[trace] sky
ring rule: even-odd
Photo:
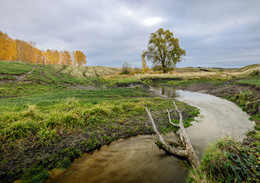
[[[182,61],[175,66],[180,67],[241,67],[247,65],[260,63],[260,0],[0,0],[0,30],[8,34],[10,37],[27,41],[34,41],[39,49],[52,49],[73,51],[74,50],[80,50],[84,52],[87,57],[87,65],[92,66],[102,66],[121,67],[125,61],[131,63],[132,67],[141,67],[141,57],[142,51],[147,49],[150,34],[161,28],[170,30],[179,41],[180,47],[186,50],[186,55]],[[151,66],[150,61],[147,65]]]

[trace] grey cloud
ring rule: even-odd
[[[88,65],[121,66],[124,61],[135,62],[141,67],[141,53],[146,47],[149,39],[150,33],[155,31],[159,28],[170,29],[180,41],[181,47],[186,48],[187,55],[184,61],[176,66],[242,66],[252,63],[259,63],[260,54],[259,50],[260,42],[260,13],[258,9],[260,6],[260,1],[256,0],[245,1],[243,0],[232,0],[228,1],[224,0],[215,1],[199,0],[189,0],[185,1],[177,0],[164,0],[160,1],[150,0],[113,0],[109,1],[103,0],[43,0],[45,1],[37,0],[0,0],[0,30],[8,33],[11,37],[26,40],[33,40],[40,49],[47,49],[47,48],[72,51],[78,49],[84,51],[87,56]]]

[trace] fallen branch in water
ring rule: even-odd
[[[187,157],[189,161],[193,168],[198,168],[200,164],[199,160],[192,146],[189,138],[185,130],[182,119],[182,114],[180,110],[178,108],[175,102],[173,101],[174,107],[175,105],[175,110],[178,112],[180,120],[179,119],[179,124],[176,124],[172,123],[169,110],[167,109],[168,116],[169,122],[172,125],[176,127],[179,127],[180,132],[179,135],[183,146],[184,145],[186,149],[187,150],[179,150],[175,149],[166,143],[161,135],[157,129],[154,121],[150,112],[148,108],[146,108],[146,110],[152,124],[154,130],[161,143],[161,148],[165,150],[167,152],[174,155],[183,157]]]
[[[165,150],[167,152],[174,155],[183,157],[187,157],[187,154],[188,156],[187,150],[177,150],[172,147],[166,143],[161,135],[157,129],[151,114],[148,108],[146,108],[146,110],[150,119],[151,122],[154,130],[158,138],[161,143],[161,148]]]
[[[180,136],[182,143],[186,148],[188,152],[188,159],[191,164],[194,169],[195,167],[195,169],[199,167],[200,163],[199,159],[198,158],[198,157],[195,152],[188,136],[184,127],[182,119],[182,114],[180,110],[178,108],[175,102],[173,100],[173,103],[177,112],[179,113],[180,120],[179,121],[180,132]]]

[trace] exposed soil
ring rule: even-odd
[[[133,82],[129,83],[117,83],[116,87],[126,87],[130,88],[139,87],[143,89],[149,90],[149,86],[141,82]]]
[[[30,74],[34,71],[35,67],[33,67],[31,71],[28,72],[18,76],[17,77],[16,83],[22,82],[25,78],[26,76]]]
[[[69,86],[66,88],[71,89],[81,89],[90,90],[101,89],[99,88],[98,88],[92,85],[85,86],[83,85],[77,85],[73,86]]]
[[[51,80],[48,78],[44,75],[42,70],[37,67],[38,71],[39,70],[41,77],[47,80]]]
[[[65,64],[62,68],[63,69],[61,69],[57,72],[57,76],[62,79],[62,76],[60,75],[63,70],[67,68],[66,67]]]

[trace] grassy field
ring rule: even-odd
[[[3,74],[11,74],[9,75],[15,74],[19,74],[17,75],[22,74],[28,72],[32,69],[32,66],[30,64],[22,63],[10,62],[4,61],[0,61],[0,73]]]
[[[52,65],[30,64],[11,62],[0,61],[0,98],[6,97],[29,96],[33,94],[38,94],[42,93],[58,91],[68,87],[69,86],[82,86],[97,85],[99,81],[99,77],[104,76],[108,74],[114,74],[119,73],[121,69],[117,68],[95,67],[89,67],[81,66],[83,67],[70,66]]]
[[[254,120],[259,119],[259,104],[256,100],[258,96],[257,91],[259,84],[259,65],[248,66],[241,69],[201,68],[177,68],[166,75],[156,72],[143,73],[139,70],[132,70],[130,75],[123,75],[120,68],[92,67],[87,67],[29,64],[0,61],[0,182],[11,182],[21,177],[24,182],[42,182],[50,175],[50,171],[54,168],[63,169],[69,167],[72,161],[83,153],[91,151],[120,138],[128,137],[140,134],[152,134],[153,132],[145,111],[145,106],[150,109],[154,117],[160,132],[165,133],[177,130],[168,123],[165,110],[173,107],[172,100],[154,97],[148,90],[144,90],[141,86],[155,84],[178,87],[193,86],[201,86],[220,89],[221,96],[236,103],[251,115]],[[185,127],[189,127],[190,123],[199,112],[196,108],[177,101],[178,106],[183,112]],[[253,139],[248,147],[255,149],[259,146],[259,123],[257,123],[255,132],[248,135]],[[197,180],[197,175],[210,178],[205,170],[211,170],[207,166],[214,164],[215,160],[211,158],[207,163],[202,165],[208,168],[200,169],[199,174],[194,173],[192,180]],[[240,93],[224,93],[236,87]],[[175,122],[178,118],[177,113],[172,113],[172,118]],[[235,144],[245,150],[245,144]],[[209,149],[209,155],[205,155],[204,159],[213,154]],[[229,152],[225,147],[221,154]],[[231,156],[226,156],[226,161]],[[252,92],[247,90],[252,88]],[[221,180],[217,178],[213,180]]]
[[[112,84],[103,79],[104,75],[111,72],[115,75],[119,69],[109,68],[106,71],[99,72],[98,69],[105,70],[107,69],[103,67],[97,67],[93,73],[86,73],[92,70],[88,67],[73,68],[74,67],[30,64],[26,65],[20,63],[8,62],[0,62],[1,69],[5,71],[1,74],[6,78],[1,80],[0,85],[0,176],[1,182],[11,182],[21,177],[24,182],[42,182],[50,175],[50,171],[54,168],[63,169],[69,167],[71,163],[75,158],[80,157],[82,153],[91,151],[120,138],[128,137],[141,134],[152,134],[153,131],[144,108],[149,107],[155,119],[161,133],[165,133],[177,130],[169,124],[167,119],[166,110],[174,107],[172,103],[171,99],[164,99],[153,96],[150,92],[139,87],[129,88],[116,88],[116,83],[121,82],[116,79]],[[184,122],[186,127],[190,126],[190,122],[198,115],[199,111],[195,108],[183,103],[178,102],[179,109],[183,110]],[[172,119],[177,121],[178,117],[177,113],[172,113]],[[95,85],[96,89],[92,90],[87,89],[91,85]],[[127,78],[122,78],[122,82],[126,82]],[[13,76],[12,80],[7,78]],[[83,87],[87,87],[84,89],[78,89]]]

